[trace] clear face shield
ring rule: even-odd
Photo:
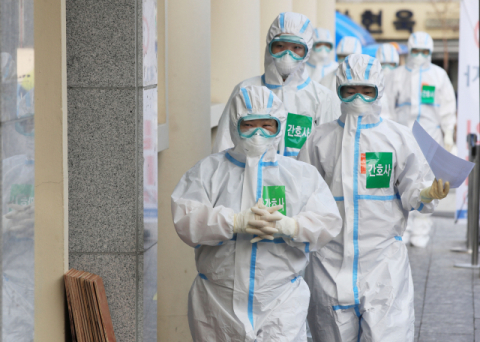
[[[378,89],[375,85],[367,84],[346,84],[338,87],[338,95],[342,102],[349,103],[353,101],[358,98],[362,100],[366,103],[372,103],[377,99],[378,95]]]

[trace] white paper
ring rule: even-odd
[[[422,127],[416,120],[412,129],[412,131],[414,136],[434,174],[437,179],[450,182],[450,188],[457,188],[465,181],[475,164],[457,157],[447,151],[434,140]]]

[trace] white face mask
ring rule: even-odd
[[[274,139],[265,137],[258,134],[256,134],[249,138],[241,138],[239,144],[243,151],[247,157],[257,157],[262,155],[270,146],[273,142]]]
[[[353,100],[354,101],[348,102],[342,102],[342,106],[346,106],[348,114],[357,115],[367,115],[372,113],[373,109],[372,103],[368,103],[363,100],[359,97],[358,97]]]
[[[320,51],[316,52],[320,57],[324,58],[328,57],[330,53],[330,49],[326,48],[324,49],[320,49]]]
[[[279,73],[282,77],[287,77],[299,66],[301,62],[302,61],[298,60],[293,59],[288,53],[283,56],[279,58],[274,58],[274,62],[277,69]]]
[[[415,55],[410,55],[409,58],[409,63],[412,67],[417,68],[418,68],[424,64],[428,59],[428,56],[426,56],[422,54],[419,54]]]

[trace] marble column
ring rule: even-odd
[[[103,278],[117,341],[155,341],[156,336],[157,238],[156,182],[157,176],[156,131],[157,119],[156,0],[124,0],[120,1],[92,0],[66,0],[66,31],[67,53],[69,205],[69,267],[98,274]]]

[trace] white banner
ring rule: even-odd
[[[466,138],[468,133],[476,133],[479,139],[480,128],[479,119],[480,114],[479,105],[479,0],[461,0],[460,30],[459,53],[458,97],[457,149],[458,148],[458,157],[468,160],[469,153]],[[467,205],[468,179],[457,189],[456,196],[456,217],[461,220],[467,219]]]

